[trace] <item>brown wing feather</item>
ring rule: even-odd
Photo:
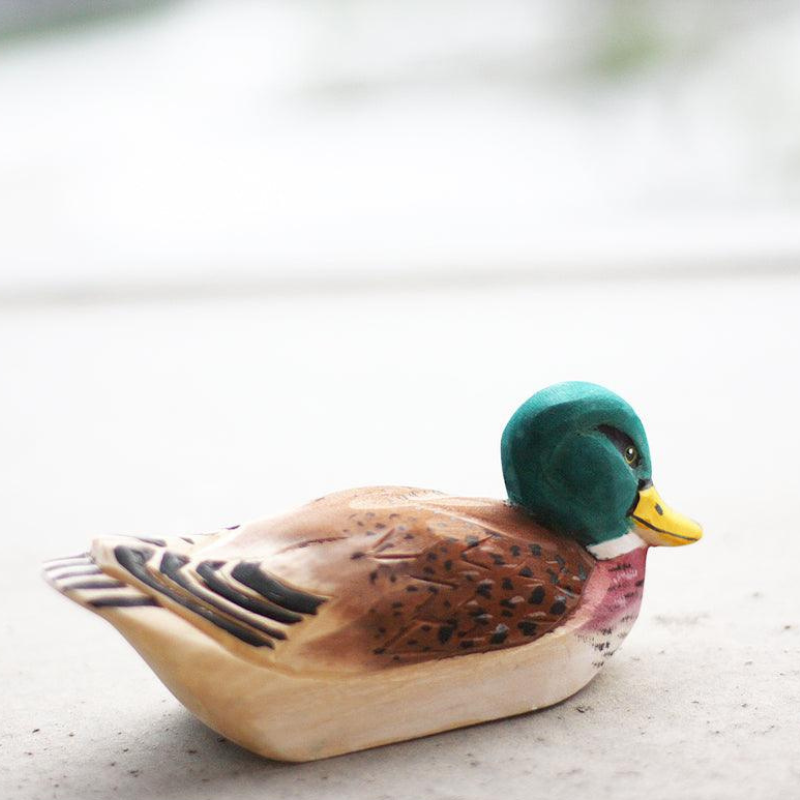
[[[348,525],[360,533],[329,546],[330,561],[318,570],[313,584],[332,596],[331,611],[335,613],[337,592],[330,583],[335,573],[350,592],[341,626],[311,642],[307,654],[329,663],[342,659],[377,668],[515,646],[532,642],[564,622],[579,604],[582,590],[595,562],[577,543],[550,534],[517,509],[498,501],[461,499],[428,493],[415,498],[385,490],[383,494],[349,504]]]
[[[533,540],[503,535],[489,528],[455,537],[451,534],[426,542],[424,550],[407,564],[401,588],[387,584],[394,572],[378,570],[382,590],[367,623],[373,631],[373,654],[404,662],[513,646],[535,640],[561,623],[577,605],[587,573],[580,559],[571,559],[570,563],[559,553]],[[472,531],[472,523],[466,523],[465,527]]]

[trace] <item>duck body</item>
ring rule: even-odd
[[[646,543],[618,557],[598,561],[579,545],[548,532],[520,510],[499,500],[458,497],[407,487],[373,487],[329,495],[286,515],[200,536],[168,540],[113,537],[97,538],[87,556],[51,562],[46,572],[57,589],[112,622],[128,638],[172,692],[210,727],[261,755],[283,760],[311,760],[545,707],[564,699],[588,684],[619,646],[638,616],[645,566]]]
[[[649,450],[641,422],[624,400],[594,384],[568,383],[540,391],[519,408],[504,430],[501,451],[508,501],[458,497],[411,487],[370,487],[331,494],[283,515],[202,535],[166,539],[116,536],[95,538],[88,553],[47,563],[44,577],[69,598],[107,619],[128,639],[177,698],[215,731],[263,756],[288,761],[314,760],[548,707],[578,692],[602,669],[632,628],[641,605],[647,551],[651,545],[685,545],[701,538],[700,526],[666,507],[652,485]]]

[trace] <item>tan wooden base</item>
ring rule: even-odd
[[[234,656],[181,618],[159,607],[100,611],[134,646],[173,694],[205,724],[234,742],[267,758],[297,762],[314,760],[419,737],[546,707],[565,699],[585,686],[598,671],[590,646],[568,625],[527,646],[483,654],[474,654],[357,676],[295,675],[279,668],[258,666]]]

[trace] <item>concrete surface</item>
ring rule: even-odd
[[[2,510],[0,797],[9,800],[120,798],[551,798],[800,798],[800,607],[798,498],[800,279],[728,281],[604,282],[444,292],[378,292],[200,302],[5,309],[0,319]],[[502,495],[497,443],[506,418],[527,395],[546,384],[571,377],[599,381],[619,391],[639,409],[649,433],[657,485],[668,502],[705,523],[706,539],[695,547],[651,553],[643,612],[632,634],[605,672],[583,692],[552,710],[308,765],[278,765],[250,755],[203,727],[176,702],[112,628],[49,590],[38,576],[40,559],[78,552],[96,532],[175,533],[208,529],[283,509],[336,488],[375,483],[409,483],[468,494]]]

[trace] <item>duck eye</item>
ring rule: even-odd
[[[628,465],[632,467],[638,466],[641,459],[639,451],[630,436],[615,427],[608,425],[599,425],[598,431],[608,438],[623,457]]]

